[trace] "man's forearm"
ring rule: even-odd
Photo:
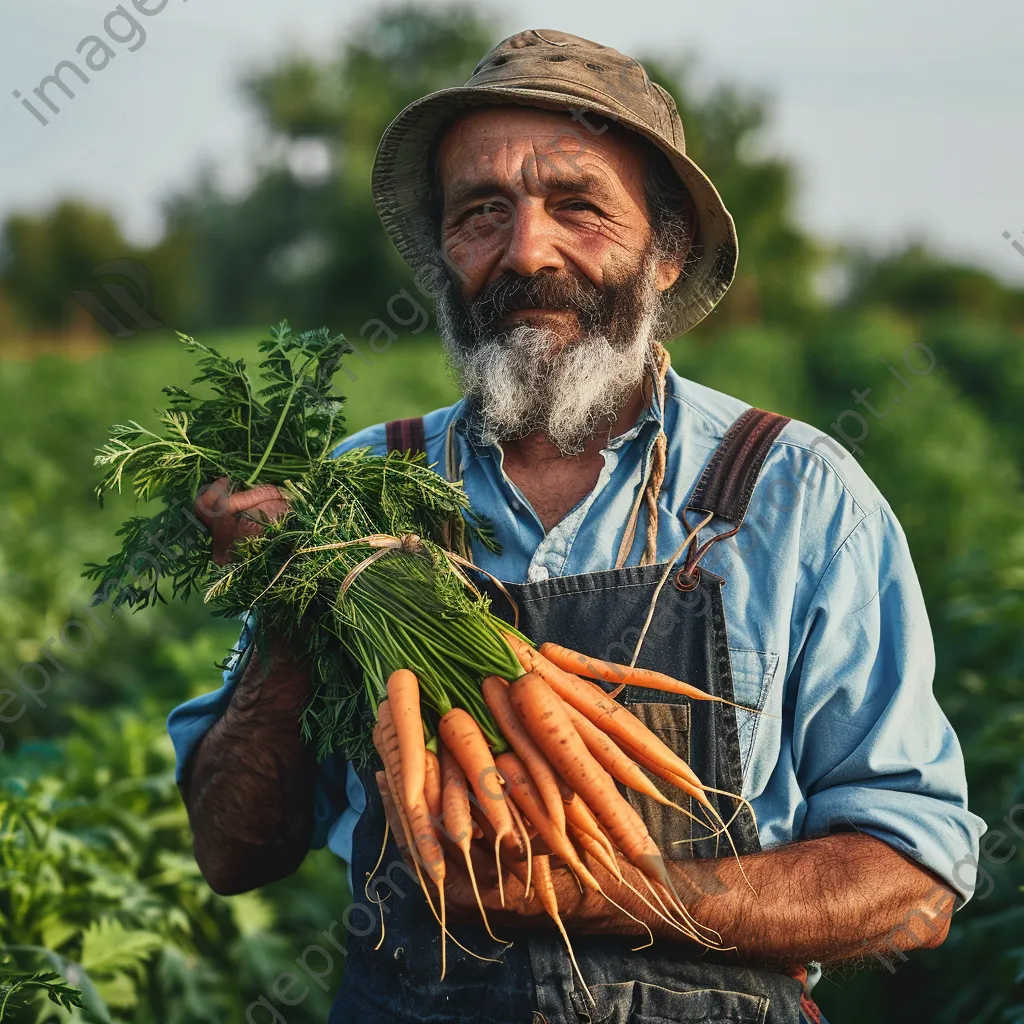
[[[773,966],[811,961],[834,962],[863,956],[888,946],[891,950],[940,945],[946,935],[954,897],[935,878],[876,837],[854,833],[843,833],[797,843],[741,858],[743,871],[751,883],[748,887],[735,857],[670,863],[670,872],[682,899],[697,921],[720,932],[724,946],[737,946],[736,955],[745,962]]]
[[[269,673],[264,669],[258,652],[254,652],[226,710],[202,740],[187,769],[182,787],[193,831],[196,860],[212,889],[223,894],[243,892],[294,872],[307,851],[313,825],[313,785],[316,758],[312,746],[302,741],[298,721],[309,695],[309,672],[294,660],[279,640],[271,642]]]
[[[797,843],[741,858],[743,873],[736,858],[668,862],[669,874],[686,909],[700,925],[720,933],[722,947],[736,947],[729,953],[743,963],[779,969],[812,960],[838,962],[872,955],[884,958],[905,949],[937,946],[945,939],[955,897],[945,885],[880,840],[867,835],[846,833]],[[562,869],[558,896],[570,932],[641,935],[644,922],[659,941],[688,941],[680,930],[634,893],[649,891],[636,870],[623,866],[623,876],[635,886],[633,893],[610,878],[602,877],[607,893],[635,917],[631,920],[594,893],[581,893],[567,870]],[[529,924],[543,924],[543,918],[531,918]]]

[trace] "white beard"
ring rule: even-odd
[[[652,284],[643,315],[628,343],[613,344],[602,334],[589,334],[567,343],[550,329],[519,326],[500,336],[483,340],[468,351],[453,343],[446,302],[438,302],[438,327],[457,383],[476,408],[479,425],[479,440],[490,445],[536,433],[545,434],[563,456],[579,455],[602,427],[608,428],[653,364],[653,335],[658,308],[658,293]]]

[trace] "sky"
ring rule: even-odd
[[[631,0],[626,4],[577,0],[516,0],[515,4],[478,0],[503,35],[529,27],[563,29],[641,56],[651,54],[693,65],[693,81],[707,86],[724,80],[770,96],[772,117],[764,147],[794,161],[800,177],[798,214],[802,223],[825,240],[855,242],[883,250],[920,238],[955,259],[987,268],[1009,283],[1024,284],[1024,2],[1015,0],[779,0],[715,0]],[[135,0],[148,17],[121,0],[145,31],[145,40],[117,13],[113,0],[0,0],[0,96],[0,219],[15,210],[41,211],[64,195],[81,197],[114,210],[132,241],[149,243],[160,236],[162,198],[193,181],[201,165],[214,165],[231,188],[242,189],[261,139],[259,127],[236,89],[241,74],[295,48],[326,56],[380,4],[374,0]],[[20,104],[59,61],[89,57],[101,67],[83,84],[66,72],[76,98],[59,97],[59,115],[35,101],[46,125]],[[113,58],[86,44],[80,57],[76,48],[91,34],[107,38]]]

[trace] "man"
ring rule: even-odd
[[[384,936],[353,926],[332,1021],[719,1021],[794,1021],[818,1013],[801,986],[809,961],[835,962],[941,943],[953,910],[971,896],[982,822],[968,811],[959,743],[931,693],[933,653],[925,610],[904,536],[886,503],[849,454],[805,427],[676,376],[659,341],[687,331],[711,310],[733,279],[737,247],[732,221],[714,187],[684,153],[682,125],[671,99],[629,57],[565,33],[529,30],[502,42],[483,59],[467,86],[430,95],[401,112],[381,141],[373,177],[375,203],[397,248],[436,292],[439,329],[465,398],[451,408],[360,432],[343,446],[424,451],[436,470],[463,481],[474,508],[492,520],[503,553],[473,552],[479,567],[504,581],[528,635],[607,657],[657,668],[760,713],[628,688],[620,698],[684,756],[707,785],[748,797],[757,815],[738,814],[729,831],[740,861],[677,813],[637,803],[693,916],[735,951],[708,955],[620,886],[615,895],[635,919],[580,891],[566,868],[556,872],[556,886],[587,993],[537,903],[509,876],[505,908],[488,895],[492,923],[515,940],[505,951],[486,942],[466,875],[452,857],[446,889],[456,937],[491,962],[452,952],[441,981],[438,928],[415,890],[392,883]],[[346,772],[345,797],[330,786],[344,766],[317,767],[295,724],[309,693],[309,672],[275,642],[267,672],[245,644],[221,691],[178,708],[170,720],[200,868],[217,892],[238,893],[291,873],[311,846],[327,842],[350,863],[357,901],[378,857],[387,812],[370,772]],[[272,486],[229,495],[222,480],[196,504],[212,531],[214,558],[225,561],[234,538],[286,509]]]

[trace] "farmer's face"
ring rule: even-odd
[[[442,256],[451,284],[437,295],[438,326],[452,366],[464,392],[478,409],[481,439],[495,443],[543,432],[564,456],[579,454],[601,429],[611,426],[651,365],[653,331],[660,308],[660,292],[676,281],[680,270],[657,254],[646,211],[644,155],[625,133],[610,130],[600,134],[576,132],[569,115],[517,107],[491,107],[465,115],[445,134],[438,151],[438,171],[443,199],[441,237]]]
[[[644,266],[652,242],[644,189],[644,158],[641,150],[617,130],[594,134],[576,126],[567,114],[520,107],[489,107],[465,115],[446,132],[438,151],[438,169],[443,199],[441,245],[466,307],[487,310],[487,298],[497,295],[487,333],[508,330],[520,324],[547,330],[564,344],[597,327],[614,336],[629,327],[615,322],[615,299],[623,290],[636,291],[638,273],[644,273],[659,292],[670,286],[679,275],[679,267],[658,259]],[[521,280],[536,278],[529,286]]]

